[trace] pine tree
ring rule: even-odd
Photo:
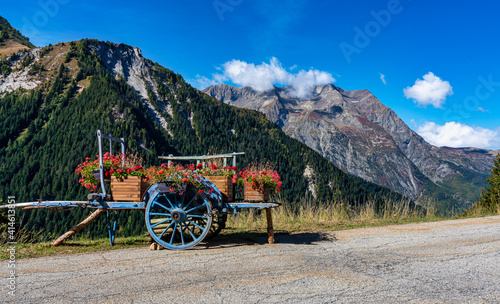
[[[487,179],[488,184],[482,192],[480,200],[480,205],[488,212],[495,212],[499,209],[500,205],[500,154],[498,154],[495,161],[492,169],[491,174]]]

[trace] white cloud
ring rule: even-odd
[[[282,67],[280,62],[273,56],[269,64],[265,63],[258,65],[238,60],[233,60],[223,64],[223,74],[226,79],[230,80],[236,84],[244,86],[249,86],[256,90],[261,91],[272,89],[274,83],[283,84],[287,84],[290,78],[290,74]]]
[[[210,85],[230,81],[238,85],[244,86],[248,86],[258,91],[265,91],[273,88],[275,84],[284,85],[291,85],[288,93],[293,96],[304,98],[309,96],[315,86],[325,85],[336,81],[330,73],[313,69],[307,70],[301,70],[295,73],[290,72],[296,69],[296,65],[292,66],[288,71],[283,67],[277,58],[273,57],[268,64],[264,62],[258,65],[238,60],[232,60],[227,62],[222,65],[221,73],[213,74],[213,79],[197,76],[196,82],[201,86],[208,84]]]
[[[453,94],[452,88],[449,82],[442,80],[431,72],[430,72],[423,76],[423,80],[417,79],[412,87],[408,87],[404,89],[404,93],[407,99],[412,98],[416,103],[425,107],[428,105],[432,105],[436,108],[441,108],[445,101],[446,97]]]
[[[288,93],[292,95],[297,97],[302,98],[308,97],[311,93],[314,87],[320,85],[325,85],[336,81],[331,74],[317,70],[311,70],[307,71],[301,70],[297,74],[289,76],[291,85],[290,89]]]
[[[456,122],[448,122],[443,125],[439,125],[433,122],[426,122],[424,125],[419,127],[417,131],[425,140],[434,145],[438,146],[461,147],[472,147],[498,149],[500,146],[500,136],[499,132],[494,130],[463,124]]]
[[[204,76],[201,76],[197,74],[195,79],[194,82],[198,83],[198,87],[200,88],[204,88],[215,85],[219,83],[218,81],[214,79],[210,79]]]
[[[381,73],[380,72],[380,78],[381,80],[384,84],[385,86],[387,82],[386,83],[385,75]]]
[[[478,111],[485,113],[490,111],[488,110],[487,110],[482,107],[479,107],[475,110]]]

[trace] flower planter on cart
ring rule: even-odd
[[[204,176],[217,187],[221,193],[223,197],[223,202],[227,203],[228,202],[233,202],[234,200],[234,185],[230,176]]]
[[[148,187],[147,183],[143,181],[140,177],[136,176],[129,176],[119,179],[113,176],[111,178],[111,195],[113,201],[124,202],[141,202],[144,194]]]
[[[264,202],[269,200],[269,188],[265,185],[253,185],[249,182],[245,182],[244,185],[244,200],[247,201],[255,201]]]

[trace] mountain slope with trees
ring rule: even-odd
[[[0,75],[0,176],[0,196],[3,201],[13,194],[18,202],[37,200],[85,200],[87,192],[79,184],[74,169],[88,156],[96,155],[97,149],[96,129],[100,129],[103,133],[125,138],[128,152],[140,154],[148,164],[159,164],[158,155],[197,155],[243,151],[247,154],[240,159],[240,168],[256,161],[268,161],[274,164],[283,179],[282,197],[291,204],[303,198],[307,191],[312,191],[318,203],[329,203],[336,199],[352,206],[361,205],[371,200],[383,205],[383,197],[401,201],[402,196],[387,189],[343,172],[304,144],[286,135],[281,128],[256,111],[236,108],[225,104],[191,87],[181,76],[142,57],[138,48],[94,40],[81,40],[21,52],[6,59],[12,69],[12,73]],[[26,211],[21,225],[58,233],[64,231],[89,212],[84,210],[73,210],[70,214],[39,211]],[[120,212],[123,235],[143,232],[144,224],[141,212]],[[102,220],[98,226],[104,227],[106,221]]]

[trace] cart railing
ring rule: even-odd
[[[197,165],[201,163],[205,168],[205,160],[212,159],[218,159],[222,158],[224,167],[227,166],[227,159],[233,158],[232,159],[232,166],[236,168],[236,161],[237,155],[243,155],[246,153],[244,152],[234,152],[232,153],[212,155],[192,156],[174,156],[171,154],[167,156],[158,156],[159,159],[164,159],[168,160],[168,164],[170,165],[173,159],[174,160],[187,160],[196,161]]]

